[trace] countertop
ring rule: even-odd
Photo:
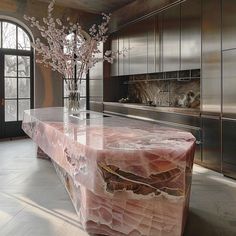
[[[163,112],[180,114],[196,116],[200,116],[200,109],[185,108],[177,107],[157,107],[140,104],[134,103],[127,103],[109,102],[103,102],[104,105],[110,105],[114,106],[125,107],[129,108],[146,110],[151,111]]]
[[[43,135],[46,132],[54,132],[57,137],[63,136],[94,150],[120,150],[124,151],[137,150],[157,150],[161,151],[165,150],[169,152],[173,151],[183,153],[192,145],[195,140],[191,133],[186,132],[143,121],[122,117],[111,115],[108,116],[101,113],[90,111],[81,111],[78,117],[69,115],[66,108],[61,108],[44,108],[25,111],[23,123],[23,130],[31,137],[36,138],[37,134]]]

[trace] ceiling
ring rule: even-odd
[[[113,11],[122,7],[125,5],[130,3],[134,1],[135,0],[56,0],[56,4],[59,5],[72,8],[83,10],[87,12],[96,13],[94,14],[99,14],[103,12],[106,13],[113,12]],[[41,0],[39,1],[50,2],[50,0],[49,0]]]

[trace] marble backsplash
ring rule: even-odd
[[[181,107],[192,108],[200,108],[200,78],[184,79],[165,79],[158,80],[158,75],[148,75],[148,77],[145,75],[138,75],[136,76],[130,76],[127,83],[128,85],[128,102],[135,103],[140,103],[155,106]]]

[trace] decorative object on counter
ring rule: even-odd
[[[125,97],[127,98],[122,98],[117,101],[120,103],[129,103],[130,101],[129,97]]]
[[[147,103],[148,106],[151,106],[156,107],[156,103],[155,105],[154,101],[152,101],[148,100]]]
[[[45,108],[25,111],[23,123],[23,129],[52,160],[60,178],[61,178],[69,193],[73,202],[81,223],[81,227],[91,235],[122,236],[182,236],[188,213],[191,184],[192,169],[195,146],[195,139],[191,133],[165,127],[147,122],[115,116],[103,117],[103,113],[89,111],[85,112],[82,120],[76,119],[68,115],[63,108]]]
[[[195,94],[192,90],[191,90],[186,93],[188,94],[184,94],[180,95],[177,99],[176,97],[175,106],[177,107],[181,107],[194,108],[198,108],[200,105],[200,93]]]
[[[187,95],[183,94],[181,96],[180,94],[176,100],[175,105],[177,107],[186,107],[187,105]]]
[[[189,108],[199,108],[200,106],[200,93],[197,93],[194,97],[193,101],[189,104]]]
[[[52,14],[54,9],[55,0],[52,0],[48,6],[47,17],[43,18],[43,23],[41,23],[33,17],[24,16],[25,19],[31,23],[31,27],[36,27],[39,31],[44,41],[41,41],[38,37],[33,44],[32,42],[32,47],[36,50],[40,57],[37,61],[38,63],[42,63],[46,66],[49,66],[52,70],[60,73],[65,80],[69,94],[69,109],[74,113],[79,112],[80,98],[80,87],[82,78],[101,58],[96,56],[101,52],[98,48],[100,44],[105,42],[107,39],[108,24],[110,19],[110,15],[102,14],[102,22],[98,25],[94,24],[89,30],[89,34],[84,31],[79,23],[71,23],[69,16],[65,26],[59,18],[54,19]],[[104,53],[103,59],[112,64],[114,58],[119,54],[123,53],[126,49],[122,51],[113,52],[109,50]]]

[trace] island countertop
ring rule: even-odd
[[[76,116],[69,115],[66,108],[45,108],[25,111],[22,128],[57,165],[65,171],[63,176],[68,176],[65,185],[69,185],[68,178],[73,182],[68,191],[72,191],[71,196],[78,196],[81,205],[74,204],[78,214],[84,216],[80,219],[83,226],[89,233],[99,232],[105,235],[158,235],[158,232],[167,232],[160,235],[181,235],[186,217],[186,210],[188,206],[191,182],[191,174],[194,154],[195,140],[191,133],[178,130],[143,121],[88,111],[82,111]],[[134,208],[135,204],[138,211],[134,214],[141,215],[145,209],[147,213],[142,222],[131,220]],[[115,211],[113,224],[109,219],[104,219],[100,214],[107,214],[111,211]],[[104,209],[91,211],[96,200],[108,210],[104,213]],[[121,212],[127,211],[129,217],[125,223]],[[169,208],[162,216],[163,207]],[[128,224],[128,227],[121,227],[120,223]],[[121,202],[126,202],[127,206],[120,206]],[[82,191],[85,195],[82,200]],[[155,215],[156,219],[150,220]],[[76,194],[79,190],[80,194]]]
[[[177,150],[181,153],[186,151],[191,146],[195,139],[191,133],[176,129],[170,128],[158,124],[112,115],[107,115],[102,113],[90,111],[83,111],[76,115],[69,115],[67,109],[58,107],[54,108],[45,108],[29,110],[25,112],[23,125],[33,120],[36,122],[41,122],[67,137],[77,143],[98,150],[117,150],[122,149],[123,151],[138,150],[156,150],[160,149]]]

